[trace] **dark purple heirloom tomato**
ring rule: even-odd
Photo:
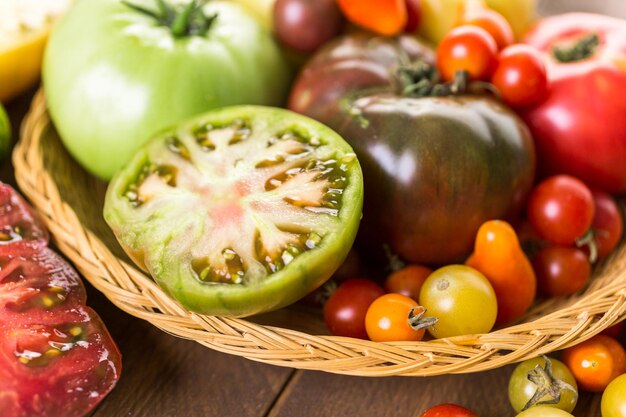
[[[302,71],[294,86],[290,99],[290,108],[318,119],[333,128],[352,145],[363,168],[365,187],[364,215],[360,233],[360,243],[377,251],[385,244],[402,257],[415,263],[441,264],[462,260],[471,250],[476,231],[484,221],[497,218],[511,220],[522,210],[534,180],[535,154],[532,139],[524,123],[504,105],[486,96],[450,95],[457,86],[439,84],[428,66],[432,53],[409,38],[394,40],[359,36],[339,39],[335,44],[321,50]]]

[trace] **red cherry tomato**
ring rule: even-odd
[[[548,83],[546,69],[544,63],[543,58],[537,50],[528,45],[516,44],[506,48],[500,53],[498,65],[492,77],[492,83],[498,90],[503,100],[508,104],[514,107],[522,107],[537,103],[547,95]]]
[[[463,24],[471,25],[480,27],[488,32],[492,36],[500,50],[514,43],[514,34],[510,24],[508,22],[501,14],[492,9],[480,8],[474,8],[464,17]]]
[[[323,310],[325,323],[333,335],[351,337],[363,339],[368,338],[365,326],[365,318],[367,310],[373,301],[385,293],[379,285],[372,281],[364,279],[352,279],[344,282],[327,301]]]
[[[532,264],[537,278],[539,288],[542,293],[549,296],[564,296],[573,294],[583,288],[588,281],[591,273],[591,266],[587,254],[581,250],[575,247],[554,245],[542,248],[537,252],[533,258]]]
[[[553,243],[567,245],[573,244],[590,229],[594,215],[594,203],[592,193],[584,183],[573,177],[566,175],[557,175],[546,179],[535,187],[530,196],[528,206],[528,219],[534,229],[541,238]]]
[[[611,195],[600,191],[594,191],[593,194],[595,208],[595,212],[592,225],[598,256],[602,258],[608,256],[618,244],[621,239],[623,231],[623,220],[621,212],[617,204]]]
[[[375,300],[369,307],[366,314],[365,322],[367,334],[370,340],[378,342],[397,341],[419,341],[424,337],[425,329],[414,330],[410,325],[408,320],[411,310],[418,306],[417,302],[410,298],[400,294],[385,294]]]
[[[422,285],[426,279],[433,271],[432,269],[421,265],[411,264],[390,274],[386,279],[384,285],[385,290],[390,293],[398,293],[416,300],[418,299]]]
[[[420,417],[478,417],[473,412],[465,408],[458,405],[452,404],[441,404],[430,408],[423,413],[422,413]]]
[[[405,0],[406,7],[407,11],[407,22],[403,32],[410,33],[415,33],[417,30],[421,22],[422,16],[421,0]]]
[[[437,67],[443,80],[452,80],[458,71],[467,71],[471,80],[484,80],[489,78],[497,66],[497,55],[498,51],[496,42],[488,32],[477,26],[464,25],[456,28],[449,32],[442,40],[437,49]]]

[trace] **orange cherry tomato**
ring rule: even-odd
[[[469,10],[461,23],[468,25],[472,25],[480,27],[489,33],[495,41],[499,50],[500,50],[514,43],[514,34],[510,24],[508,22],[501,14],[493,10],[485,8],[478,9],[474,8]]]
[[[424,337],[425,329],[414,330],[409,324],[408,320],[409,314],[413,308],[418,307],[418,303],[410,298],[400,294],[385,294],[374,301],[370,306],[367,311],[365,319],[365,325],[367,334],[372,341],[380,342],[395,341],[419,341]]]
[[[623,347],[614,339],[605,335],[599,334],[586,341],[565,350],[563,356],[563,361],[572,372],[578,384],[579,388],[586,391],[599,392],[603,391],[613,379],[626,372],[626,353]]]
[[[404,0],[337,0],[337,3],[348,20],[354,24],[382,35],[389,36],[395,35],[401,32],[406,27],[408,20],[407,6]]]
[[[497,58],[498,50],[496,42],[490,34],[480,27],[468,25],[464,25],[456,28],[449,32],[443,39],[439,45],[436,52],[437,68],[442,78],[447,81],[452,80],[458,71],[466,71],[471,80],[487,80],[494,71],[497,65]]]
[[[396,293],[404,295],[415,300],[418,299],[422,285],[426,279],[433,271],[433,270],[427,267],[415,264],[410,264],[390,274],[386,279],[384,283],[385,290],[390,293]]]
[[[491,220],[482,224],[477,234],[474,252],[466,262],[466,264],[482,272],[491,283],[496,294],[498,307],[497,324],[506,323],[523,315],[533,302],[536,292],[536,277],[531,264],[521,248],[515,231],[507,222],[499,220]]]

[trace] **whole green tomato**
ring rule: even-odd
[[[612,381],[607,387],[602,395],[601,408],[602,417],[626,417],[626,374],[623,374]]]
[[[567,412],[557,408],[546,406],[535,406],[537,407],[532,407],[527,410],[516,415],[516,417],[574,417],[573,415]]]
[[[151,135],[182,120],[212,108],[236,104],[281,105],[286,95],[290,80],[290,70],[269,29],[263,27],[245,7],[231,2],[215,0],[199,6],[197,1],[149,0],[80,0],[60,22],[51,36],[44,59],[43,77],[46,96],[52,119],[70,153],[87,169],[103,179],[109,179]]]
[[[521,362],[516,366],[509,380],[508,396],[512,406],[517,413],[528,407],[533,408],[539,405],[557,408],[570,412],[575,408],[578,398],[578,390],[574,376],[564,363],[556,359],[543,357],[538,357]]]

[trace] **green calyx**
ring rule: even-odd
[[[436,68],[432,65],[421,60],[419,60],[410,64],[401,66],[396,71],[396,76],[397,90],[402,96],[413,97],[441,97],[468,94],[478,94],[486,92],[486,91],[498,96],[498,92],[492,84],[480,81],[470,81],[468,71],[458,70],[451,81],[447,82],[442,81]]]
[[[170,28],[172,35],[176,38],[180,38],[190,36],[206,36],[213,23],[217,17],[218,14],[206,15],[203,9],[208,0],[192,0],[188,3],[177,7],[169,3],[169,0],[154,0],[156,4],[157,8],[153,10],[126,0],[122,0],[123,4],[136,11],[151,17],[156,20],[158,24]]]
[[[600,44],[600,39],[596,33],[589,33],[581,38],[572,45],[564,46],[553,46],[552,53],[558,62],[565,63],[579,62],[589,58],[595,53],[595,51]]]

